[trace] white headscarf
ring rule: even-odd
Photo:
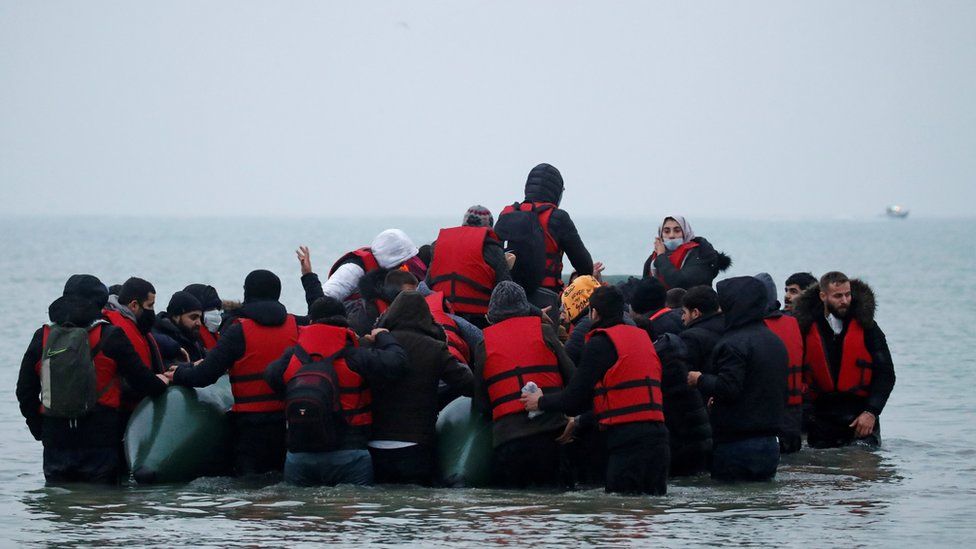
[[[663,239],[663,229],[664,225],[668,219],[672,219],[677,222],[682,229],[683,235],[683,243],[686,243],[695,238],[694,232],[690,225],[683,216],[675,215],[670,215],[663,219],[659,226],[658,233],[658,237]]]

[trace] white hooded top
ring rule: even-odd
[[[382,232],[374,238],[370,248],[380,267],[388,269],[396,267],[412,257],[416,256],[419,251],[417,247],[407,235],[401,229],[389,229]],[[357,263],[346,263],[337,269],[322,286],[324,295],[343,301],[358,290],[358,282],[365,272]]]

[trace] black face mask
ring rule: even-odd
[[[149,332],[154,325],[156,319],[155,312],[149,309],[143,308],[137,319],[137,327],[141,333],[145,334]]]

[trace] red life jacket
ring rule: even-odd
[[[683,244],[673,251],[668,257],[669,260],[676,269],[681,269],[688,253],[693,249],[700,246],[698,243],[693,240]],[[670,288],[658,270],[657,278],[664,284],[666,288]],[[653,252],[651,258],[651,264],[658,256],[657,252]]]
[[[329,272],[329,278],[343,265],[347,263],[353,263],[357,264],[362,263],[365,274],[379,269],[379,264],[369,247],[363,247],[347,253],[342,256],[334,263]],[[345,301],[354,301],[361,298],[358,290],[345,299]]]
[[[511,318],[490,326],[484,330],[484,340],[486,355],[483,376],[491,404],[493,421],[508,415],[526,412],[524,405],[519,401],[522,389],[527,382],[534,381],[542,391],[562,389],[564,383],[558,365],[558,358],[546,344],[542,334],[541,318],[533,316]]]
[[[92,351],[97,351],[93,358],[96,374],[96,391],[98,395],[97,404],[117,410],[120,406],[120,398],[121,394],[116,362],[103,354],[100,349],[101,334],[104,324],[98,324],[89,329],[88,333],[89,345]],[[46,347],[51,327],[45,324],[42,335],[42,350]],[[42,363],[40,359],[35,365],[35,371],[40,375]]]
[[[162,373],[162,360],[157,343],[151,333],[147,334],[140,332],[135,322],[118,311],[104,309],[103,314],[111,324],[122,329],[144,365],[154,373]]]
[[[219,334],[213,333],[203,325],[199,326],[199,336],[204,348],[208,351],[214,348],[217,344],[219,338]]]
[[[444,295],[440,292],[434,292],[425,297],[434,320],[438,324],[444,329],[447,339],[448,349],[457,360],[465,364],[470,364],[470,349],[468,345],[461,335],[460,331],[457,324],[449,315],[448,311],[445,310]]]
[[[766,325],[784,344],[788,352],[789,359],[787,403],[788,406],[798,406],[802,404],[802,397],[804,389],[803,374],[803,338],[797,320],[791,316],[781,315],[764,319]]]
[[[462,226],[453,228],[441,229],[436,242],[435,255],[428,273],[431,290],[443,292],[451,302],[455,310],[460,313],[482,315],[487,313],[489,300],[495,283],[495,272],[484,260],[483,249],[486,239],[499,239],[491,228]]]
[[[286,349],[294,345],[298,338],[297,324],[293,315],[288,314],[284,323],[278,326],[265,326],[247,318],[238,319],[242,329],[245,345],[245,351],[242,357],[235,362],[229,370],[231,386],[235,402],[232,408],[233,412],[272,412],[284,410],[284,403],[274,392],[264,379],[264,373],[268,365],[281,356]]]
[[[521,202],[517,209],[521,211],[531,211],[537,214],[544,234],[546,259],[545,264],[545,273],[540,285],[559,293],[563,287],[562,274],[563,268],[562,259],[563,253],[554,237],[550,234],[549,224],[552,213],[558,208],[555,204],[546,202]],[[514,204],[504,207],[500,215],[515,211]]]
[[[649,317],[649,321],[653,321],[662,316],[674,310],[666,307],[664,307]]]
[[[593,408],[601,428],[633,422],[664,422],[661,380],[662,366],[650,339],[645,331],[637,327],[621,324],[609,328],[592,330],[586,337],[587,341],[595,334],[603,333],[610,338],[619,358],[594,387]]]
[[[835,392],[849,392],[861,397],[869,397],[869,389],[872,377],[873,360],[865,345],[863,328],[855,318],[849,323],[843,343],[839,379],[833,379],[818,326],[814,323],[807,332],[805,340],[805,363],[809,368],[807,384],[812,399],[816,399],[819,394]]]
[[[371,393],[363,378],[357,373],[351,370],[344,358],[340,357],[333,362],[339,385],[339,398],[344,417],[350,426],[363,426],[372,424],[371,405]],[[313,324],[299,329],[297,344],[310,356],[328,357],[347,347],[358,347],[358,341],[353,332],[347,328],[318,324]],[[283,375],[283,380],[286,385],[303,366],[301,361],[293,355]]]

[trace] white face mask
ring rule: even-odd
[[[667,239],[663,241],[665,248],[669,251],[673,251],[682,245],[684,239],[678,238],[674,239]]]
[[[222,312],[219,310],[209,310],[203,313],[203,323],[210,332],[216,333],[220,326],[222,321]]]

